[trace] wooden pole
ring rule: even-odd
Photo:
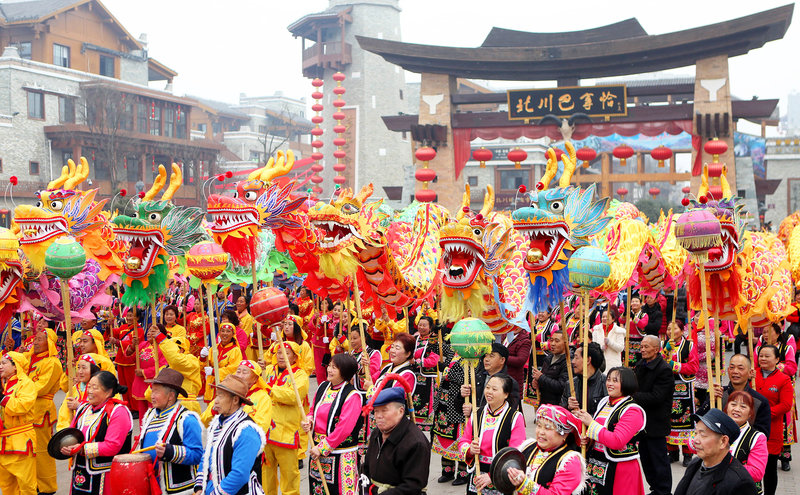
[[[69,296],[70,296],[68,286],[69,279],[61,279],[61,293],[64,312],[64,318],[67,352],[67,366],[68,382],[72,387],[75,370],[74,372],[74,352],[72,338],[71,308]]]
[[[582,295],[584,308],[584,324],[582,346],[582,400],[581,405],[583,410],[588,410],[588,350],[589,314],[589,293],[587,289]],[[581,422],[581,435],[583,436],[585,432],[585,425]],[[584,457],[586,453],[586,446],[582,445],[581,450]]]
[[[713,383],[712,379],[713,371],[711,359],[712,352],[711,347],[711,340],[712,336],[708,330],[708,319],[706,278],[704,263],[696,262],[699,267],[700,275],[702,317],[705,321],[703,330],[706,334],[705,338],[706,356],[706,363],[708,379],[709,386]],[[712,388],[709,392],[709,398],[711,408],[716,408],[716,398]]]
[[[215,327],[214,312],[213,303],[210,291],[206,286],[206,291],[208,308],[209,328],[212,346],[212,357],[215,379],[215,383],[218,387],[220,381],[219,376],[218,351]]]
[[[277,334],[279,350],[282,353],[295,395],[296,400],[296,404],[300,412],[301,416],[305,417],[305,412],[300,394],[295,379],[294,373],[285,348],[282,336],[282,332],[278,331]],[[329,495],[329,490],[327,485],[319,458],[317,458],[315,463],[321,479],[321,483],[323,486],[326,495]],[[309,435],[309,441],[313,449],[316,445],[314,439],[314,430],[312,425],[312,430]]]
[[[564,304],[563,299],[559,301],[560,315],[560,324],[562,336],[564,340],[565,350],[565,357],[567,366],[568,378],[571,396],[577,398],[575,388],[571,363],[571,359],[569,347],[569,340],[567,335]]]
[[[670,321],[676,321],[677,307],[678,302],[677,299],[677,286],[673,291],[673,301],[672,316],[672,320]]]
[[[625,305],[626,309],[625,332],[625,349],[624,366],[629,368],[630,356],[630,326],[631,312],[630,308],[631,294],[631,287],[630,284],[627,288],[627,297]]]
[[[137,306],[134,305],[131,309],[134,313],[133,334],[137,338],[137,343],[134,347],[135,361],[136,369],[137,371],[141,370],[140,359],[139,347],[138,342],[138,315]]]
[[[531,365],[534,369],[538,369],[537,357],[536,348],[536,335],[535,322],[531,313],[529,311],[528,316],[529,325],[531,329],[532,351],[532,360]],[[537,386],[535,390],[537,402],[537,407],[540,402],[540,391]],[[528,375],[530,374],[530,366],[529,368]],[[526,386],[528,381],[526,376]]]
[[[751,363],[751,370],[753,371],[753,375],[751,379],[751,387],[755,389],[756,384],[755,377],[755,366],[756,358],[754,355],[754,350],[752,334],[753,329],[750,318],[749,320],[748,318],[747,327],[748,353]]]
[[[261,329],[261,325],[258,321],[254,321],[254,327],[256,331],[257,336],[258,350],[258,360],[262,362],[264,358],[263,343],[263,339]],[[251,297],[254,296],[257,289],[257,279],[256,270],[255,253],[255,249],[253,246],[253,255],[251,263],[252,281],[253,291]],[[254,247],[254,238],[251,238],[251,242]]]
[[[469,370],[469,374],[471,392],[472,410],[473,440],[477,440],[479,446],[481,443],[479,427],[477,423],[477,412],[476,389],[475,364],[470,361],[468,366]],[[479,477],[481,473],[480,466],[480,455],[478,454],[475,459],[475,478]],[[482,490],[478,489],[477,492],[480,495]]]
[[[154,339],[151,343],[153,353],[155,377],[159,372],[158,346]],[[151,320],[151,325],[156,323],[156,301],[155,296],[151,302],[151,313],[152,311]]]
[[[357,276],[353,276],[354,289],[354,293],[355,303],[357,315],[359,321],[358,325],[361,339],[362,343],[362,352],[366,352],[364,350],[367,344],[364,331],[363,319],[360,300],[361,300],[359,287],[357,280]],[[346,335],[349,333],[349,329],[345,329]]]
[[[721,386],[722,382],[721,364],[722,358],[722,354],[720,330],[720,323],[719,312],[717,309],[715,312],[715,336],[714,334],[715,342],[715,383]],[[722,405],[720,399],[720,407]]]

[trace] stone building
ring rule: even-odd
[[[767,138],[765,157],[767,180],[780,181],[772,194],[766,195],[764,207],[764,219],[766,223],[771,223],[775,232],[777,227],[784,218],[794,212],[800,210],[800,136]]]

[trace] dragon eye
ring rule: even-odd
[[[244,194],[244,199],[248,200],[249,201],[254,201],[257,197],[257,192],[255,191],[249,191]]]
[[[159,222],[161,219],[161,215],[158,213],[151,213],[148,215],[148,219],[152,222]]]
[[[42,201],[37,201],[35,206],[39,208],[41,208],[43,205]]]
[[[482,229],[478,228],[474,228],[473,230],[473,234],[477,236],[481,236],[483,232]]]
[[[564,207],[563,203],[560,201],[554,201],[549,204],[549,209],[553,212],[558,213],[563,211]]]
[[[238,191],[234,191],[232,197],[234,198],[238,198]]]
[[[345,203],[342,207],[341,209],[343,213],[348,214],[355,214],[359,212],[359,209],[354,205],[349,203]]]
[[[58,210],[62,209],[63,205],[62,201],[56,200],[54,200],[49,203],[50,208],[54,210]]]

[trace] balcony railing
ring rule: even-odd
[[[332,42],[322,42],[305,49],[303,53],[303,69],[305,77],[316,77],[321,76],[322,71],[327,68],[338,69],[342,69],[347,65],[352,63],[352,47],[350,43]]]

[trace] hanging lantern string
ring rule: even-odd
[[[114,206],[115,200],[119,197],[125,197],[127,194],[127,190],[123,188],[119,190],[117,194],[112,197],[109,208],[109,211],[113,214],[114,210]]]
[[[4,202],[7,195],[10,199],[15,208],[17,206],[14,200],[13,195],[13,187],[18,184],[18,180],[16,176],[11,176],[5,190],[4,195]]]
[[[517,207],[517,202],[520,194],[526,194],[526,187],[523,183],[522,185],[520,185],[515,194],[514,203],[514,208],[516,211]]]

